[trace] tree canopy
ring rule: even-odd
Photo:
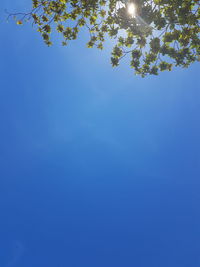
[[[113,39],[115,43],[111,55],[111,60],[112,66],[118,66],[121,59],[126,55],[130,55],[130,67],[134,69],[136,73],[143,77],[149,74],[157,75],[160,71],[171,70],[173,66],[187,67],[192,63],[200,60],[200,40],[199,36],[200,30],[199,20],[200,16],[200,4],[198,0],[32,0],[33,4],[32,10],[27,13],[8,14],[16,18],[18,24],[22,24],[27,20],[37,27],[44,41],[48,46],[52,45],[51,36],[52,31],[57,30],[63,37],[62,45],[66,45],[71,40],[76,39],[80,31],[81,27],[87,27],[89,34],[89,39],[87,45],[89,48],[96,47],[103,50],[105,40],[109,37]]]

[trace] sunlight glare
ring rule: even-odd
[[[136,8],[135,4],[131,3],[127,5],[129,6],[128,7],[127,10],[129,14],[130,15],[132,16],[130,17],[135,17],[136,13]]]

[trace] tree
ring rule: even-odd
[[[67,45],[68,41],[76,39],[81,27],[87,27],[90,37],[87,47],[91,48],[95,46],[99,49],[103,49],[104,42],[108,36],[116,41],[112,51],[111,60],[112,66],[118,66],[121,59],[128,54],[130,55],[130,65],[135,71],[135,73],[143,77],[149,74],[157,75],[160,71],[171,70],[173,66],[187,67],[193,62],[200,60],[200,40],[199,36],[200,30],[199,20],[200,16],[200,5],[198,0],[32,0],[33,4],[32,10],[27,13],[8,14],[8,18],[12,16],[17,18],[17,24],[22,24],[26,21],[31,21],[33,25],[36,25],[38,30],[41,34],[45,43],[49,46],[52,45],[51,34],[52,30],[57,30],[63,37],[62,45]]]

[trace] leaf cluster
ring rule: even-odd
[[[9,16],[19,15],[18,24],[22,24],[25,20],[32,21],[32,24],[36,26],[44,41],[48,46],[52,46],[51,34],[54,29],[61,34],[63,38],[62,44],[66,46],[68,42],[77,38],[82,27],[86,27],[89,32],[89,39],[87,45],[89,48],[96,47],[103,50],[105,40],[109,37],[115,41],[111,56],[111,62],[112,66],[118,66],[121,59],[126,55],[130,54],[130,66],[134,69],[135,73],[143,77],[150,74],[156,75],[161,71],[171,71],[174,66],[188,67],[192,62],[199,61],[200,57],[200,37],[199,39],[200,27],[199,22],[200,14],[199,1],[195,0],[97,0],[32,0],[33,4],[32,10],[28,13],[10,14]],[[128,6],[130,2],[134,3],[136,10],[135,16],[130,16],[127,11]]]

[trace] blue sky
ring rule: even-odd
[[[134,76],[126,62],[114,70],[109,63],[110,42],[104,52],[88,49],[85,45],[86,39],[85,34],[67,47],[61,47],[59,41],[50,49],[44,45],[38,33],[28,25],[20,27],[13,22],[6,23],[4,9],[17,11],[26,10],[30,4],[23,0],[3,0],[1,4],[0,79],[0,259],[0,267],[161,267],[200,267],[200,196],[199,192],[200,186],[200,93],[199,64],[193,64],[189,69],[177,69],[172,72],[163,73],[157,77],[148,77],[144,79]]]

